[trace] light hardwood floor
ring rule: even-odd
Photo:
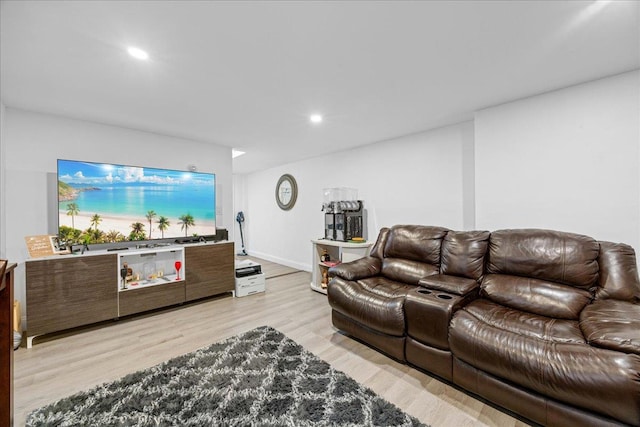
[[[267,278],[267,292],[241,298],[221,297],[93,326],[54,336],[37,338],[32,349],[20,348],[15,353],[15,426],[23,426],[28,413],[37,408],[69,395],[118,378],[256,327],[266,325],[276,328],[321,358],[425,423],[434,426],[527,426],[522,422],[455,389],[413,368],[403,365],[336,331],[331,324],[330,309],[325,296],[309,289],[310,273],[298,271],[259,259]]]

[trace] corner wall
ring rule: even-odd
[[[330,187],[356,187],[368,211],[368,238],[373,241],[381,227],[404,223],[442,225],[454,229],[547,228],[586,234],[598,239],[631,244],[640,255],[640,71],[634,71],[477,111],[473,121],[369,145],[343,152],[311,159],[239,177],[244,187],[235,189],[237,200],[242,200],[247,222],[246,249],[253,255],[301,269],[310,270],[311,252],[309,240],[323,235],[322,189]],[[275,184],[283,173],[292,173],[297,180],[300,194],[295,207],[287,212],[278,209],[274,200]]]
[[[473,201],[473,179],[468,177],[469,168],[463,167],[473,155],[473,122],[459,124],[403,137],[325,156],[318,157],[246,175],[246,239],[249,254],[307,271],[311,270],[311,239],[322,238],[324,233],[324,214],[321,210],[324,188],[343,187],[356,188],[367,212],[368,240],[375,240],[380,228],[400,224],[426,224],[439,225],[455,229],[473,228],[473,224],[465,223],[469,217],[467,204]],[[298,183],[298,200],[290,211],[280,210],[275,201],[275,186],[280,176],[286,173],[292,174]]]
[[[634,71],[478,111],[475,116],[476,221],[478,227],[489,230],[526,227],[547,228],[586,234],[597,239],[628,243],[640,251],[640,72]]]
[[[30,235],[47,234],[58,227],[56,214],[57,206],[51,206],[49,183],[56,172],[58,158],[135,165],[182,170],[187,170],[189,164],[197,165],[199,171],[216,173],[216,213],[217,225],[228,229],[233,240],[231,148],[221,146],[61,117],[6,108],[4,119],[3,148],[7,183],[1,210],[6,217],[6,255],[10,261],[19,263],[16,273],[16,297],[25,308],[25,290],[24,260],[28,258],[24,237]]]

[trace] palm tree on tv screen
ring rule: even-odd
[[[125,236],[120,232],[115,230],[109,230],[104,236],[105,241],[110,242],[120,242],[125,240]]]
[[[72,218],[72,228],[75,229],[75,224],[74,219],[76,214],[77,215],[80,211],[78,205],[75,203],[69,203],[71,204],[67,204],[67,210],[66,214]]]
[[[98,225],[102,220],[101,216],[100,215],[96,213],[91,217],[90,224],[92,226],[94,226],[96,232],[98,229]]]
[[[158,223],[158,228],[161,232],[162,238],[164,238],[164,231],[167,230],[170,225],[170,222],[168,218],[164,216],[160,216],[157,223]]]
[[[129,236],[129,240],[131,241],[136,240],[145,240],[146,236],[144,230],[144,224],[143,224],[139,222],[136,222],[131,224],[132,231],[131,232]]]
[[[154,210],[149,210],[145,216],[149,222],[149,227],[150,225],[149,232],[149,239],[151,239],[152,226],[152,222],[153,218],[157,216],[157,215]]]
[[[180,216],[179,220],[180,218],[179,224],[181,224],[181,230],[185,230],[185,237],[187,237],[188,233],[188,228],[196,225],[194,219],[192,215],[187,213],[187,214]]]

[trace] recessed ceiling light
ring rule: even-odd
[[[240,150],[232,149],[232,158],[235,158],[240,156],[244,154],[245,154],[245,152]]]
[[[323,121],[323,117],[319,114],[314,114],[310,116],[309,119],[312,123],[320,123]]]
[[[132,46],[127,48],[127,52],[133,57],[137,59],[144,60],[148,60],[149,56],[147,52],[141,49]]]

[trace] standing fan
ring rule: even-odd
[[[248,255],[245,249],[243,234],[243,224],[245,220],[244,215],[242,211],[238,212],[238,213],[236,217],[236,221],[238,222],[240,231],[242,247],[242,251],[237,253],[238,256],[246,256]]]

